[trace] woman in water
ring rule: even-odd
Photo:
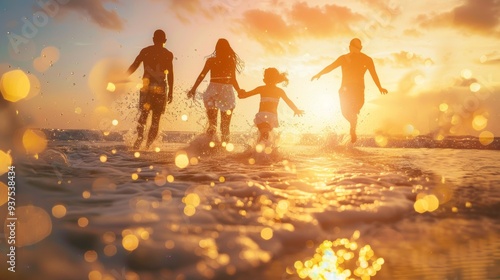
[[[205,65],[192,88],[188,93],[188,98],[194,98],[196,93],[196,89],[210,70],[210,83],[203,95],[203,99],[207,114],[209,126],[208,124],[207,134],[213,137],[216,133],[218,112],[220,111],[221,119],[220,130],[221,128],[221,142],[229,142],[230,127],[230,123],[233,111],[235,107],[235,97],[233,89],[240,92],[240,88],[236,79],[236,72],[240,72],[243,64],[226,39],[219,39],[216,45],[215,50],[211,56],[206,61]]]
[[[260,133],[259,141],[267,141],[269,137],[269,133],[275,128],[279,126],[277,113],[277,109],[280,98],[284,100],[287,105],[294,111],[294,115],[301,116],[305,111],[298,109],[294,103],[290,100],[283,89],[277,87],[277,84],[284,82],[288,84],[288,79],[285,73],[281,73],[275,68],[267,68],[264,73],[264,80],[265,85],[256,88],[248,92],[242,90],[238,92],[238,98],[246,98],[258,94],[262,95],[261,96],[259,111],[256,115],[254,121],[258,128]]]

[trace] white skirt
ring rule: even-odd
[[[235,107],[235,95],[233,89],[233,85],[229,84],[226,84],[210,82],[204,94],[203,93],[203,98],[204,104],[207,109],[218,109],[222,111],[233,110]]]
[[[263,123],[267,123],[269,124],[271,128],[276,128],[279,126],[277,113],[276,114],[269,112],[259,112],[255,115],[254,122],[257,125]]]

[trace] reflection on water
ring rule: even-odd
[[[374,276],[381,270],[384,263],[384,259],[375,257],[375,254],[370,245],[365,245],[358,250],[359,246],[357,242],[359,238],[360,232],[356,231],[350,239],[344,238],[340,238],[333,241],[323,241],[317,249],[313,257],[305,262],[297,261],[293,264],[299,277],[303,279],[308,277],[313,280],[318,280],[322,279],[329,280],[345,280],[360,279],[367,280]]]
[[[119,142],[52,141],[36,158],[28,154],[16,168],[19,190],[17,199],[20,209],[37,210],[36,221],[27,216],[25,231],[41,230],[32,240],[22,239],[24,247],[18,249],[19,273],[8,279],[92,279],[407,279],[494,279],[499,276],[500,248],[499,234],[500,168],[496,151],[403,149],[324,149],[302,146],[280,147],[278,151],[245,151],[238,145],[222,149],[216,154],[195,155],[186,145],[166,143],[154,151],[130,151]],[[12,275],[0,270],[1,279]],[[6,243],[1,243],[0,250],[6,251]],[[0,262],[7,256],[1,253]]]

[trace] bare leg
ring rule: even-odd
[[[222,133],[221,141],[224,142],[228,143],[230,139],[230,125],[232,114],[232,110],[227,110],[229,111],[221,111],[221,135]]]
[[[262,124],[258,124],[257,126],[259,130],[260,134],[258,141],[259,142],[263,141],[267,141],[269,138],[269,134],[272,129],[268,123],[260,123]]]
[[[138,120],[138,122],[137,131],[138,135],[137,139],[134,144],[134,149],[139,149],[140,146],[143,140],[143,136],[146,123],[149,113],[149,111],[145,110],[141,110],[141,114]]]
[[[216,132],[217,121],[217,117],[218,109],[207,109],[207,114],[209,125],[207,130],[207,134],[210,136],[214,136]]]
[[[357,141],[356,129],[357,125],[357,114],[352,114],[349,119],[348,119],[350,123],[350,130],[351,142],[354,143]]]
[[[152,121],[151,126],[149,131],[148,136],[146,147],[149,148],[156,138],[158,133],[160,120],[161,116],[161,113],[155,112],[153,112],[152,117]]]

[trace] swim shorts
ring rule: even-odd
[[[165,86],[145,86],[140,90],[139,105],[139,110],[152,111],[155,113],[164,113],[166,106],[166,98],[167,96],[165,90]]]
[[[278,118],[277,114],[276,114],[269,112],[259,112],[255,115],[254,122],[257,126],[258,125],[262,123],[266,123],[270,125],[271,128],[277,128],[279,125]]]
[[[348,116],[354,114],[358,115],[361,109],[364,104],[364,88],[360,87],[342,87],[339,91],[339,96],[342,114],[345,116]]]
[[[233,89],[233,85],[229,84],[226,84],[210,82],[210,83],[203,95],[203,99],[206,109],[218,109],[222,111],[233,110],[235,107],[235,95]]]

